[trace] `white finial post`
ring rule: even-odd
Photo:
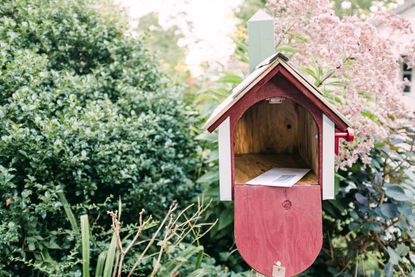
[[[258,10],[248,21],[248,50],[249,64],[250,72],[254,71],[256,66],[266,58],[274,54],[275,50],[274,19],[268,14],[262,10]]]

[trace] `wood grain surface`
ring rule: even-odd
[[[318,173],[318,164],[319,159],[318,154],[319,154],[318,143],[319,135],[317,126],[315,122],[310,114],[307,110],[303,108],[298,108],[298,152],[307,165],[312,169],[314,173]]]
[[[267,100],[260,101],[247,110],[236,124],[233,139],[233,147],[235,167],[235,184],[243,184],[253,178],[274,167],[285,168],[309,168],[314,172],[311,172],[300,181],[300,184],[307,184],[315,185],[319,183],[317,177],[319,160],[318,153],[318,128],[313,118],[307,110],[302,106],[289,99],[285,99],[281,104],[270,104]]]
[[[241,185],[258,176],[270,169],[275,168],[308,168],[308,166],[301,157],[297,154],[240,154],[234,156],[235,164],[235,185]],[[315,173],[311,171],[305,175],[296,185],[318,185],[318,179]]]
[[[260,153],[294,153],[298,151],[299,133],[299,112],[300,106],[296,105],[293,101],[285,100],[280,104],[269,104],[268,101],[261,101],[256,104],[247,110],[237,123],[234,133],[234,154]]]
[[[320,251],[322,244],[322,220],[321,197],[319,186],[296,186],[289,188],[265,187],[243,185],[235,187],[235,228],[234,233],[238,251],[246,262],[259,273],[271,277],[273,265],[279,260],[286,269],[286,277],[294,276],[305,270],[314,262]]]

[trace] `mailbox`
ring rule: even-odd
[[[319,91],[291,65],[286,57],[278,53],[264,60],[244,81],[234,88],[230,96],[218,106],[205,124],[205,128],[211,132],[218,129],[219,151],[220,197],[222,201],[234,201],[235,221],[234,232],[237,248],[243,258],[253,269],[267,276],[281,276],[275,274],[276,268],[282,269],[286,276],[293,276],[303,271],[311,265],[317,257],[322,245],[322,213],[321,200],[334,198],[335,160],[339,139],[353,140],[353,131],[347,119],[332,107]],[[273,168],[306,168],[311,170],[291,187],[277,187],[245,184],[250,180]]]

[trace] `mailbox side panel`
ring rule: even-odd
[[[232,201],[232,182],[231,159],[231,140],[230,119],[228,116],[221,124],[218,129],[219,133],[218,135],[219,153],[219,161],[220,195],[220,201]]]
[[[322,155],[322,178],[323,200],[335,199],[335,196],[335,142],[335,124],[323,113],[323,127],[322,134],[323,138]]]

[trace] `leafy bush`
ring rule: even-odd
[[[106,200],[109,195],[123,195],[124,221],[129,222],[140,208],[144,207],[157,217],[176,198],[183,206],[198,192],[191,180],[197,164],[192,126],[195,122],[195,114],[182,100],[181,93],[161,71],[136,38],[126,36],[121,23],[112,13],[108,13],[109,8],[86,0],[24,1],[6,0],[0,7],[0,142],[1,248],[0,267],[3,275],[28,275],[32,271],[17,259],[32,260],[58,264],[69,259],[66,253],[75,247],[68,220],[63,211],[64,194],[70,204],[75,205],[75,215],[93,209],[95,218],[100,219],[99,214],[115,206]],[[70,271],[75,269],[63,268],[62,272]]]
[[[413,168],[415,164],[413,149],[414,145],[415,131],[411,128],[404,128],[398,131],[389,139],[377,144],[371,152],[371,166],[365,166],[361,160],[346,170],[340,170],[338,174],[339,184],[339,193],[334,201],[323,201],[324,215],[324,242],[323,249],[318,260],[308,272],[318,275],[338,275],[352,276],[352,272],[358,272],[363,275],[372,276],[395,276],[393,275],[404,276],[415,272],[415,260],[413,254],[415,250],[415,236],[414,231],[415,221],[414,200],[415,193]]]
[[[201,177],[197,180],[202,186],[204,195],[212,200],[212,204],[205,214],[207,222],[218,219],[218,222],[207,235],[202,240],[207,253],[213,256],[218,263],[228,267],[231,271],[238,272],[246,271],[249,268],[237,251],[233,236],[234,211],[232,202],[223,202],[219,201],[219,176],[218,153],[217,134],[205,131],[196,137],[200,145],[200,155],[203,159],[204,163],[203,169]],[[242,81],[241,77],[229,72],[223,72],[214,87],[200,91],[196,99],[196,102],[200,110],[201,115],[207,120],[214,108],[218,105],[228,96],[231,89]]]

